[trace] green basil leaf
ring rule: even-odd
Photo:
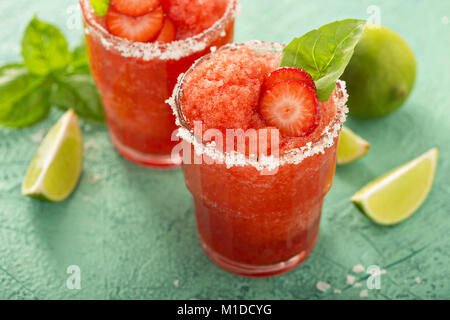
[[[79,45],[72,50],[72,60],[69,67],[67,71],[67,73],[72,74],[91,74],[90,70],[89,65],[86,49],[86,44],[84,38],[83,38]]]
[[[95,13],[100,16],[105,16],[108,10],[110,2],[109,0],[90,0],[91,5],[93,8]]]
[[[72,61],[75,62],[83,61],[87,62],[88,60],[87,56],[85,39],[83,38],[81,42],[73,49],[72,54]]]
[[[51,105],[49,100],[50,90],[49,81],[44,77],[37,76],[30,73],[24,65],[16,64],[9,64],[0,68],[0,125],[17,128],[28,126],[40,121],[48,115]]]
[[[51,99],[52,104],[63,110],[73,109],[77,114],[86,119],[98,122],[104,122],[104,117],[101,99],[98,91],[91,76],[87,74],[69,74],[56,77],[56,82],[52,88]]]
[[[35,16],[26,28],[22,43],[22,54],[25,65],[31,73],[39,75],[46,75],[53,71],[67,67],[71,60],[71,54],[68,47],[68,44],[64,36],[58,28],[52,25],[39,20]]]
[[[366,21],[353,19],[338,21],[325,25],[318,29],[311,31],[299,38],[294,39],[283,51],[283,55],[280,67],[293,67],[302,68],[312,76],[316,84],[318,92],[319,100],[324,101],[328,100],[335,88],[336,82],[345,70],[353,55],[355,47],[359,41],[366,25]]]

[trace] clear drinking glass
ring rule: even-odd
[[[314,246],[318,237],[320,219],[324,197],[331,188],[335,172],[337,144],[339,134],[347,113],[345,83],[338,81],[336,90],[330,100],[335,106],[336,113],[318,140],[309,142],[306,148],[291,150],[277,158],[275,174],[263,174],[260,165],[246,156],[243,164],[241,155],[224,154],[213,145],[204,142],[185,121],[182,101],[184,78],[202,61],[211,57],[212,53],[194,64],[191,68],[179,81],[170,102],[177,117],[179,133],[190,152],[184,152],[184,172],[186,184],[193,197],[196,214],[198,231],[201,244],[208,257],[219,266],[230,272],[245,276],[260,277],[276,275],[286,272],[296,267],[307,258]],[[257,52],[272,52],[282,50],[283,45],[261,42],[245,43]],[[200,155],[204,158],[201,162],[193,160]],[[218,163],[218,159],[227,159],[225,163]],[[229,50],[230,46],[225,46],[220,50]]]
[[[172,112],[165,102],[171,94],[180,73],[185,72],[195,60],[210,52],[213,47],[220,47],[234,40],[234,21],[237,9],[237,0],[230,0],[225,15],[211,27],[200,34],[191,38],[166,44],[133,42],[111,35],[106,29],[104,23],[94,12],[88,0],[80,0],[84,21],[86,41],[91,70],[101,94],[111,139],[117,150],[126,158],[137,163],[153,167],[172,167],[181,165],[181,159],[169,156],[175,144],[170,137],[176,128]]]

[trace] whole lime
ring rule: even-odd
[[[349,95],[348,106],[352,115],[364,118],[375,118],[387,115],[403,105],[413,88],[416,76],[416,61],[413,52],[405,41],[395,32],[385,27],[367,26],[361,39],[355,49],[354,55],[342,77],[347,83],[347,88]]]

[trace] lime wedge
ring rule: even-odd
[[[59,202],[64,200],[71,194],[78,182],[82,168],[82,156],[83,152],[82,143],[82,136],[77,116],[72,110],[68,110],[61,118],[51,129],[41,144],[28,169],[22,188],[23,195],[53,202]]]
[[[366,155],[371,147],[370,143],[358,136],[354,132],[344,126],[341,132],[338,145],[337,158],[337,164],[340,165],[348,164]]]
[[[351,199],[364,213],[376,223],[384,225],[393,225],[402,222],[408,218],[422,205],[430,191],[434,180],[439,153],[436,147],[421,156],[386,174],[370,183],[354,195]]]

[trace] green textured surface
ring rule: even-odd
[[[450,207],[449,203],[450,141],[449,93],[450,83],[450,2],[439,0],[334,1],[264,0],[242,0],[243,6],[236,30],[236,41],[255,39],[283,42],[330,21],[348,17],[367,18],[368,5],[378,5],[381,9],[382,23],[403,35],[414,50],[418,61],[418,80],[414,91],[404,108],[387,118],[376,121],[349,120],[347,125],[372,143],[372,149],[367,157],[352,165],[337,169],[335,184],[325,203],[319,240],[311,256],[302,266],[283,276],[265,279],[248,279],[226,273],[210,262],[199,247],[190,195],[185,188],[181,171],[162,172],[149,170],[129,163],[116,154],[111,145],[105,127],[84,123],[83,128],[85,140],[97,146],[86,150],[83,174],[80,185],[72,197],[62,204],[41,203],[21,196],[20,185],[38,144],[31,137],[51,127],[60,114],[54,111],[49,119],[33,127],[18,131],[0,129],[0,299],[77,299],[81,298],[136,299],[256,299],[301,299],[306,298],[359,299],[361,288],[346,287],[345,279],[355,264],[378,265],[388,271],[382,276],[381,290],[369,290],[369,298],[389,299],[450,298]],[[382,173],[419,155],[436,145],[441,152],[435,185],[424,206],[408,221],[395,227],[378,227],[359,212],[347,199],[362,186]],[[81,30],[71,27],[74,20],[69,10],[76,0],[41,1],[18,0],[0,2],[0,63],[19,60],[21,35],[29,19],[36,13],[42,18],[58,24],[73,44],[80,38]],[[68,265],[78,265],[81,269],[81,290],[69,290],[66,286]],[[324,294],[315,288],[318,281],[330,282],[332,288]],[[334,288],[342,289],[342,294],[332,294]],[[420,276],[420,284],[413,280]]]

